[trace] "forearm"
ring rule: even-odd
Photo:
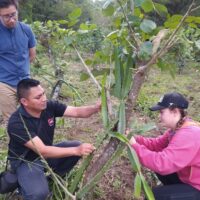
[[[36,57],[36,50],[34,46],[33,48],[29,49],[29,58],[30,62],[33,62]]]
[[[59,158],[73,156],[79,156],[78,149],[78,147],[70,147],[64,148],[52,146],[46,146],[40,150],[35,149],[36,153],[40,154],[45,158]]]
[[[89,117],[93,114],[99,111],[99,108],[95,105],[91,105],[93,106],[89,106],[77,107],[78,116],[83,118],[88,117]]]
[[[100,106],[98,105],[90,105],[92,106],[88,106],[74,107],[68,106],[64,114],[64,116],[70,117],[81,118],[85,118],[89,117],[93,114],[98,112],[100,110]]]

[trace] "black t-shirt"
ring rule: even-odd
[[[62,117],[66,109],[66,105],[60,103],[56,101],[49,101],[47,104],[47,108],[43,111],[42,112],[40,118],[37,118],[33,117],[28,113],[26,111],[22,106],[19,107],[16,112],[12,114],[9,120],[8,125],[8,133],[10,138],[8,155],[9,159],[19,159],[20,155],[22,156],[24,152],[29,148],[23,145],[31,139],[37,136],[42,140],[45,145],[50,145],[50,147],[53,143],[54,131],[56,123],[55,122],[55,118],[58,117]],[[25,160],[32,161],[38,157],[36,153],[31,150],[29,150],[27,155],[25,156]]]

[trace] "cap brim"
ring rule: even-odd
[[[166,107],[164,107],[160,105],[156,105],[154,106],[150,108],[148,108],[152,111],[156,111],[164,109]]]

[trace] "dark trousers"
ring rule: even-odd
[[[19,167],[17,167],[16,171],[17,173],[19,185],[19,189],[22,194],[24,200],[46,200],[48,196],[50,193],[48,185],[47,177],[45,175],[45,167],[43,163],[39,160],[30,163],[26,162],[21,163]],[[48,165],[52,168],[54,172],[61,176],[62,176],[69,172],[78,161],[81,158],[78,156],[73,156],[69,157],[52,159],[47,159]],[[64,147],[72,147],[79,146],[81,142],[75,141],[66,141],[68,142],[63,142],[55,145],[55,146]],[[15,163],[11,163],[11,167],[12,165],[14,168]]]
[[[164,184],[161,186],[159,186],[153,189],[153,192],[156,200],[200,200],[200,191],[189,185],[182,182],[181,181],[178,177],[176,173],[172,174],[171,174],[163,176],[158,174],[157,175],[158,179]]]

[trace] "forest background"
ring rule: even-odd
[[[154,174],[146,169],[140,167],[136,155],[127,148],[126,138],[122,135],[128,126],[132,134],[141,134],[154,136],[164,132],[157,123],[157,115],[150,112],[148,107],[158,101],[161,95],[166,92],[176,91],[185,95],[190,101],[189,115],[200,121],[199,103],[200,95],[199,77],[200,57],[200,22],[199,11],[200,1],[177,0],[173,1],[167,0],[118,0],[114,1],[110,0],[95,1],[85,0],[37,0],[21,0],[19,18],[29,24],[36,35],[37,43],[37,58],[31,67],[31,76],[40,80],[45,88],[49,98],[57,99],[71,105],[84,105],[95,102],[98,98],[102,98],[102,112],[87,120],[57,119],[57,125],[55,141],[66,139],[78,139],[85,142],[91,142],[95,144],[97,149],[92,156],[85,158],[73,172],[64,181],[56,177],[52,186],[54,193],[54,199],[116,199],[120,200],[142,198],[145,194],[149,199],[153,199],[149,187],[159,184]],[[1,159],[0,166],[2,170],[5,165],[8,139],[5,128],[2,124],[0,131],[1,145]]]

